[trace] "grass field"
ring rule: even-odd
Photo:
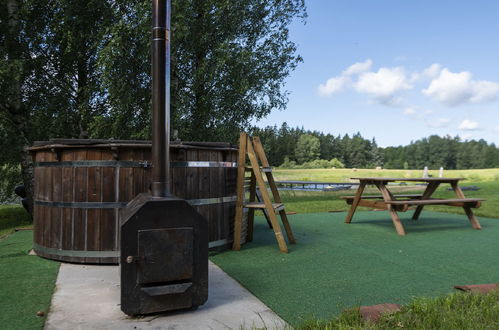
[[[8,235],[13,232],[16,227],[31,226],[31,219],[27,212],[19,205],[0,205],[0,240],[4,237]]]
[[[416,298],[410,304],[403,306],[400,312],[389,315],[384,315],[377,323],[365,322],[355,310],[346,311],[336,319],[326,320],[310,319],[293,328],[297,330],[309,330],[322,329],[326,330],[341,329],[355,330],[402,329],[447,329],[451,330],[458,329],[499,329],[499,324],[499,291],[483,295],[463,293],[455,293],[435,298]]]
[[[413,178],[422,177],[424,171],[420,170],[389,170],[385,169],[381,170],[365,169],[305,169],[280,169],[278,168],[273,171],[276,180],[297,180],[310,181],[333,182],[356,182],[349,179],[353,177],[390,177]],[[458,177],[463,178],[469,181],[477,182],[490,181],[499,181],[499,168],[493,169],[482,169],[460,170],[444,170],[444,177]],[[429,174],[435,177],[439,174],[439,170],[430,170]],[[463,184],[468,184],[465,180]]]

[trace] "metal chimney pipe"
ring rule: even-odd
[[[170,62],[170,22],[171,0],[153,0],[152,25],[152,131],[152,163],[153,161],[151,192],[153,197],[166,197],[171,196],[170,173]]]

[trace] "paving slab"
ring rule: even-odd
[[[45,326],[46,330],[107,329],[133,330],[152,329],[248,329],[254,328],[277,329],[282,329],[286,327],[286,323],[277,315],[248,291],[214,264],[210,262],[209,267],[209,297],[207,303],[194,311],[169,313],[139,318],[133,318],[126,315],[120,310],[120,291],[119,266],[109,266],[62,264],[58,276],[50,310]]]

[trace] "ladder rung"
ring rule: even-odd
[[[265,205],[264,203],[254,202],[249,202],[251,203],[246,203],[245,202],[244,207],[249,208],[262,209],[266,209]],[[272,204],[274,211],[280,211],[284,209],[284,204],[282,203],[274,203]]]
[[[272,171],[272,167],[260,167],[260,171],[262,172],[271,173]],[[253,168],[251,167],[245,167],[245,171],[248,172],[254,171],[253,170]]]

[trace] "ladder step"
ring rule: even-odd
[[[272,171],[272,167],[260,167],[260,171],[266,173],[271,173]],[[245,167],[245,171],[248,172],[249,172],[253,171],[252,167]]]
[[[256,202],[249,202],[251,203],[246,203],[245,202],[244,207],[249,208],[262,209],[266,209],[266,208],[264,203]],[[282,203],[273,203],[272,205],[275,212],[279,211],[284,210],[284,204]]]

